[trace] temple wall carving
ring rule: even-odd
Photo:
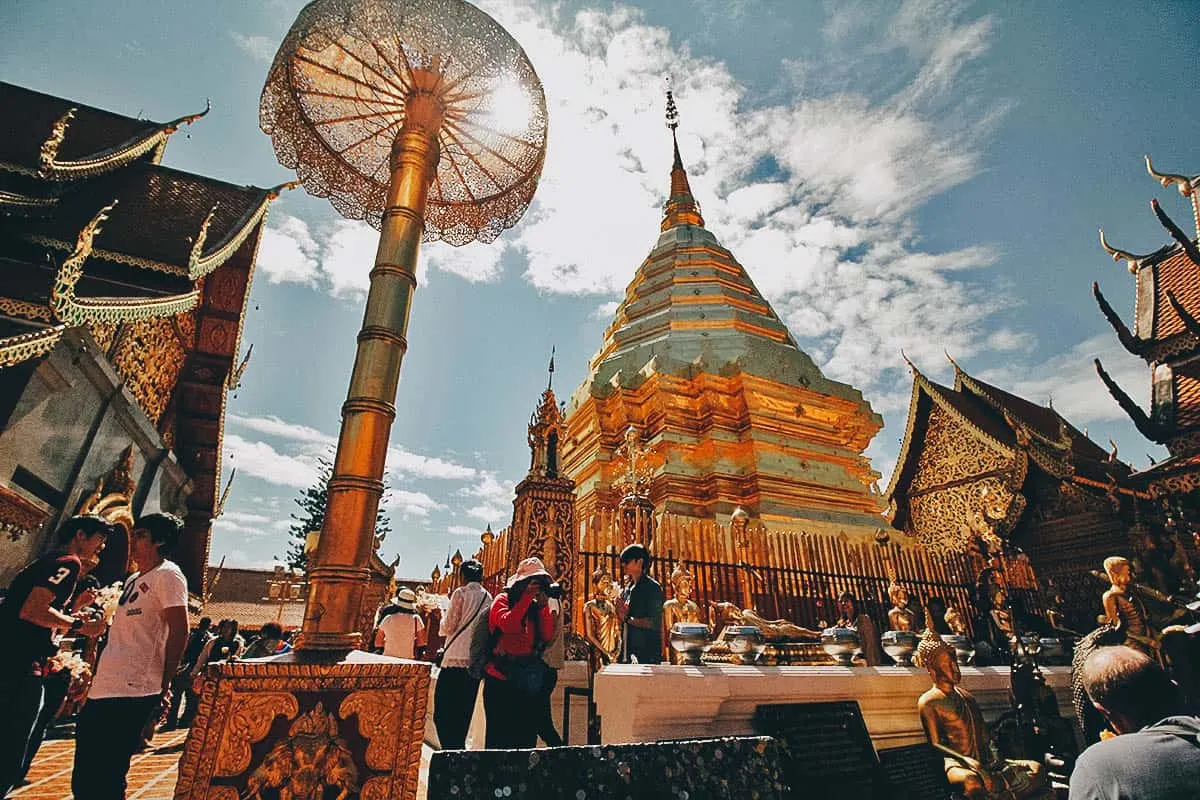
[[[111,369],[92,337],[84,329],[70,330],[29,379],[0,437],[0,487],[48,510],[43,525],[32,536],[0,537],[0,585],[6,585],[18,569],[47,546],[53,529],[62,518],[75,512],[83,498],[95,489],[96,482],[109,472],[127,446],[133,445],[132,474],[137,485],[135,513],[152,510],[182,511],[189,479],[172,457],[162,454],[160,437],[128,386],[122,386],[120,376]]]

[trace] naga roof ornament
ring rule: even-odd
[[[1143,261],[1153,254],[1136,255],[1128,251],[1113,247],[1107,241],[1102,227],[1099,232],[1100,243],[1103,249],[1112,256],[1114,261],[1125,260],[1128,264],[1128,269],[1131,274],[1136,274],[1140,268]]]
[[[161,154],[161,149],[167,139],[183,125],[193,123],[208,114],[212,105],[207,101],[204,111],[180,117],[167,123],[154,126],[126,141],[85,157],[70,159],[60,159],[59,155],[71,124],[80,110],[76,107],[69,108],[53,125],[49,134],[40,147],[38,163],[38,177],[63,180],[92,176],[129,163],[149,152],[158,150],[153,159],[156,163]]]
[[[118,203],[114,201],[102,208],[79,233],[74,249],[59,268],[51,291],[50,304],[55,316],[64,324],[71,326],[100,322],[131,322],[157,317],[170,316],[192,310],[199,302],[199,290],[168,297],[152,298],[128,298],[108,297],[80,299],[75,296],[75,287],[83,275],[83,265],[91,254],[95,238],[100,234],[102,224]]]

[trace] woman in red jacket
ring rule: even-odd
[[[554,622],[547,605],[546,591],[552,579],[539,558],[532,557],[522,560],[506,585],[506,591],[495,598],[489,614],[489,628],[492,646],[485,670],[484,705],[486,720],[486,748],[491,749],[533,748],[537,742],[538,700],[547,683],[541,652],[552,637]]]

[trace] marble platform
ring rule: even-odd
[[[876,750],[925,742],[916,708],[917,699],[931,684],[926,670],[916,668],[813,666],[766,667],[723,665],[690,666],[633,664],[608,666],[595,676],[594,694],[601,720],[602,741],[606,744],[753,735],[752,718],[757,705],[852,700],[858,701]],[[975,695],[988,722],[1009,709],[1009,669],[1005,667],[962,667],[963,686]],[[1042,672],[1057,698],[1062,716],[1073,720],[1068,667],[1043,667]]]

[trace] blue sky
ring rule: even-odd
[[[663,0],[635,4],[490,0],[479,4],[513,32],[544,79],[550,114],[549,150],[543,183],[526,218],[492,246],[425,246],[400,387],[391,453],[393,529],[383,555],[401,555],[403,574],[423,575],[451,549],[474,552],[481,528],[508,524],[512,487],[528,466],[524,428],[542,387],[550,347],[557,346],[555,385],[564,399],[582,379],[616,301],[654,240],[668,182],[669,138],[662,122],[662,76],[673,75],[681,115],[680,146],[710,229],[737,255],[800,342],[829,376],[856,384],[887,422],[869,450],[886,486],[902,436],[910,383],[900,349],[935,379],[950,380],[947,350],[968,370],[1041,403],[1047,400],[1102,444],[1112,437],[1135,467],[1161,452],[1142,441],[1092,374],[1095,355],[1144,404],[1150,383],[1143,363],[1124,354],[1089,296],[1090,281],[1099,280],[1113,305],[1132,322],[1133,278],[1099,249],[1095,229],[1102,224],[1117,247],[1148,253],[1169,240],[1147,209],[1152,196],[1187,230],[1191,210],[1174,189],[1164,190],[1144,173],[1144,152],[1165,172],[1200,171],[1193,140],[1199,119],[1190,72],[1200,39],[1200,18],[1191,2],[990,4],[935,0],[829,3],[788,0]],[[269,186],[289,179],[257,125],[258,97],[270,58],[301,4],[293,0],[93,3],[7,3],[0,11],[0,78],[120,112],[163,120],[198,110],[211,97],[212,114],[172,138],[164,163],[235,182]],[[239,470],[226,513],[216,524],[211,554],[232,564],[264,565],[282,551],[293,500],[336,435],[376,235],[364,225],[341,220],[327,203],[295,191],[282,198],[271,212],[244,332],[254,356],[227,418],[225,465]]]

